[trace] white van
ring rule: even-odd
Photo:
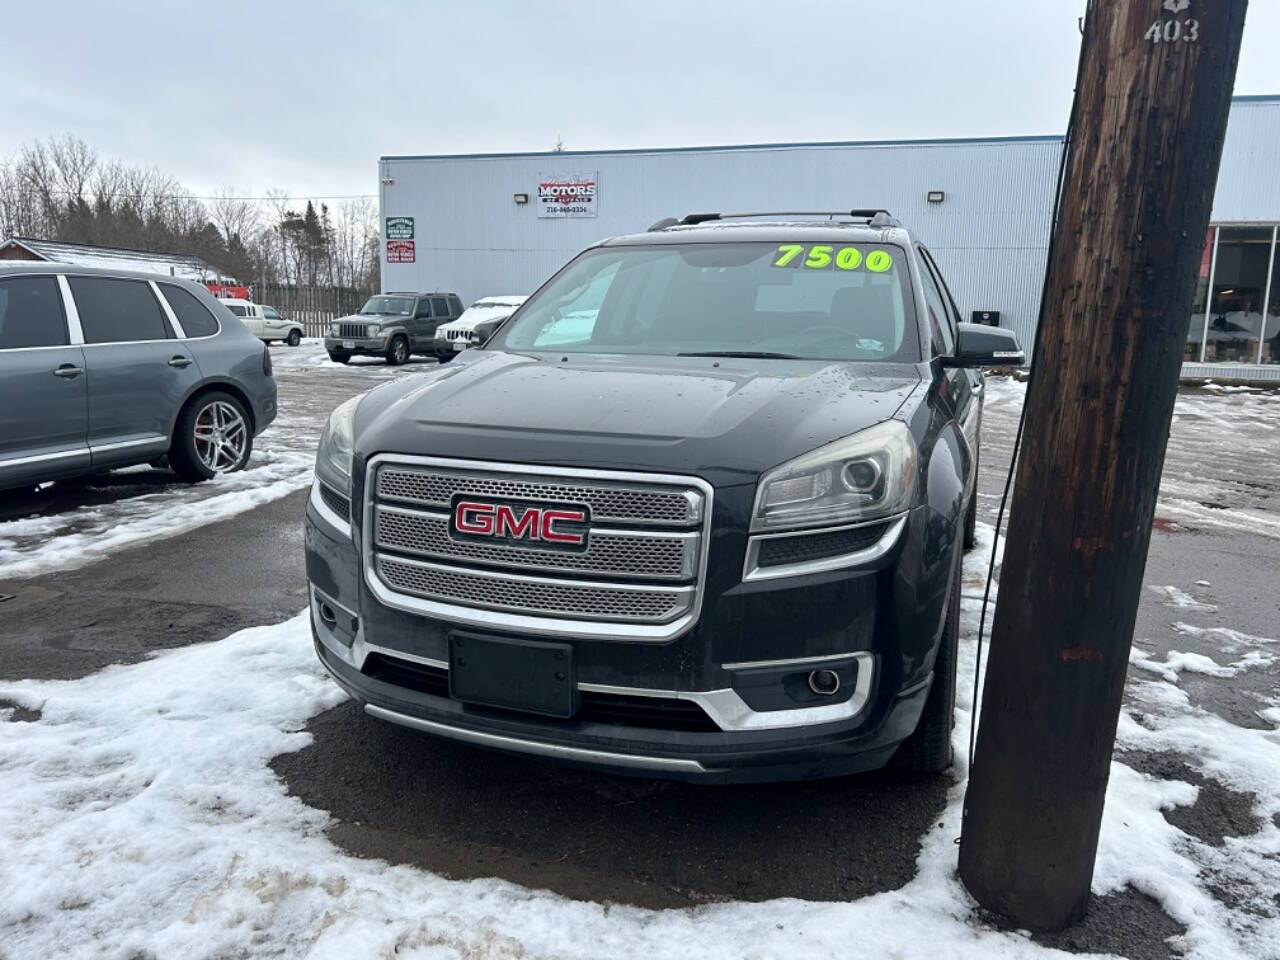
[[[276,309],[268,305],[254,303],[248,300],[232,298],[223,298],[218,301],[223,304],[237,316],[252,333],[264,342],[282,341],[293,347],[298,346],[304,335],[303,327],[299,324],[281,316]]]

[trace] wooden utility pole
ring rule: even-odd
[[[1025,441],[1018,467],[960,849],[960,877],[980,904],[1032,930],[1057,930],[1082,917],[1088,901],[1108,774],[1193,292],[1211,208],[1248,0],[1107,0],[1088,4],[1060,212],[1052,250],[1034,374],[1028,390]]]

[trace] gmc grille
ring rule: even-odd
[[[370,571],[393,595],[469,609],[498,611],[529,617],[598,623],[607,636],[607,623],[686,627],[699,602],[709,497],[701,483],[666,477],[652,482],[580,475],[570,470],[548,474],[509,472],[481,464],[472,467],[376,462],[368,486],[373,498],[368,507]],[[498,503],[577,505],[591,512],[585,548],[570,550],[528,540],[463,538],[451,533],[450,508],[458,495]]]

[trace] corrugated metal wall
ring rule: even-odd
[[[1232,105],[1216,189],[1212,217],[1213,223],[1280,223],[1280,97],[1237,98]]]
[[[886,207],[913,229],[934,252],[963,311],[996,309],[1029,349],[1033,341],[1060,142],[1057,137],[996,140],[798,145],[650,151],[461,157],[385,158],[381,163],[383,216],[415,216],[416,263],[382,265],[384,290],[451,290],[468,302],[483,295],[531,292],[575,253],[605,236],[642,231],[659,218],[688,212]],[[1274,173],[1280,154],[1280,99],[1234,103],[1214,220],[1280,220],[1280,180]],[[561,220],[537,218],[535,201],[539,173],[571,174],[585,171],[599,174],[599,217]],[[929,190],[946,191],[943,204],[927,203]],[[531,194],[529,205],[514,204],[515,193]]]

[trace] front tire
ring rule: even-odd
[[[290,347],[297,347],[300,345],[302,338],[301,334],[297,328],[290,330],[285,342]]]
[[[934,667],[932,684],[917,729],[900,746],[894,757],[894,764],[916,773],[935,775],[945,772],[951,766],[958,651],[961,580],[961,564],[958,557],[950,588],[945,625]]]
[[[180,415],[168,456],[170,466],[179,477],[191,482],[200,482],[218,475],[244,469],[252,452],[253,435],[248,414],[241,402],[229,393],[213,391],[197,397]]]
[[[386,358],[389,365],[397,366],[405,364],[409,357],[409,347],[407,339],[402,336],[395,336],[388,347]]]
[[[450,353],[437,354],[437,359],[438,363],[442,364],[450,362],[456,354],[453,352],[448,352]]]
[[[344,365],[348,364],[350,357],[348,354],[342,353],[329,352],[328,355],[331,361]]]

